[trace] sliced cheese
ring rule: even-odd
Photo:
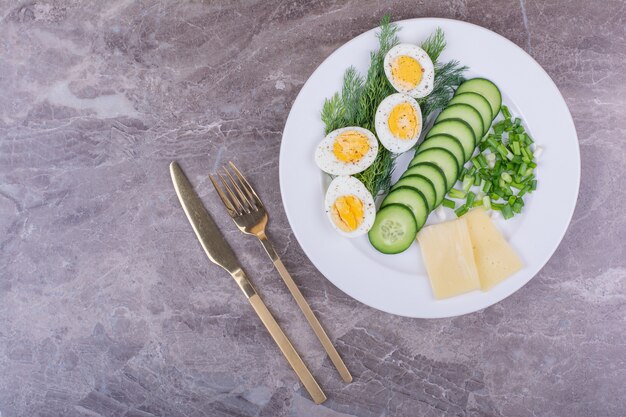
[[[523,265],[521,260],[517,254],[497,228],[491,219],[483,208],[477,208],[462,217],[466,219],[472,244],[475,262],[480,280],[481,288],[483,291],[487,291],[522,268]]]
[[[434,296],[439,299],[455,296],[474,290],[480,289],[480,283],[472,249],[467,223],[464,217],[456,220],[427,227],[421,230],[418,235],[418,239]]]

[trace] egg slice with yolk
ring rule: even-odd
[[[315,162],[320,169],[332,175],[352,175],[361,172],[370,166],[375,159],[378,152],[378,141],[372,132],[366,129],[359,127],[346,127],[330,132],[319,144],[316,149],[315,156]]]
[[[401,153],[410,149],[417,143],[422,129],[422,119],[421,108],[415,99],[405,94],[397,93],[389,96],[382,101],[377,109],[375,117],[375,126],[377,135],[381,143],[385,148],[394,153]]]
[[[411,44],[398,44],[389,50],[384,59],[384,67],[386,76],[396,91],[407,94],[415,98],[420,98],[428,95],[432,92],[434,85],[434,66],[432,61],[426,52],[418,46]]]
[[[374,222],[376,212],[373,197],[361,182],[356,178],[349,176],[337,176],[330,184],[326,193],[325,202],[325,209],[329,220],[333,228],[340,234],[347,237],[355,237],[364,235],[370,230]]]

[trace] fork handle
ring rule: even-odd
[[[352,382],[352,377],[348,369],[312,310],[271,244],[268,239],[265,233],[259,233],[258,237],[268,255],[272,259],[273,263],[308,322],[327,353],[330,359],[345,382]]]

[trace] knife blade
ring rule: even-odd
[[[293,346],[278,324],[273,316],[248,279],[235,254],[205,207],[178,163],[174,160],[170,165],[170,173],[178,198],[197,237],[209,259],[227,271],[237,283],[281,351],[317,405],[326,400],[326,396]]]

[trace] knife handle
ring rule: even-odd
[[[327,398],[315,379],[297,352],[272,315],[263,301],[257,293],[242,271],[237,277],[233,273],[233,276],[248,298],[248,300],[270,334],[310,395],[316,404],[322,404]]]

